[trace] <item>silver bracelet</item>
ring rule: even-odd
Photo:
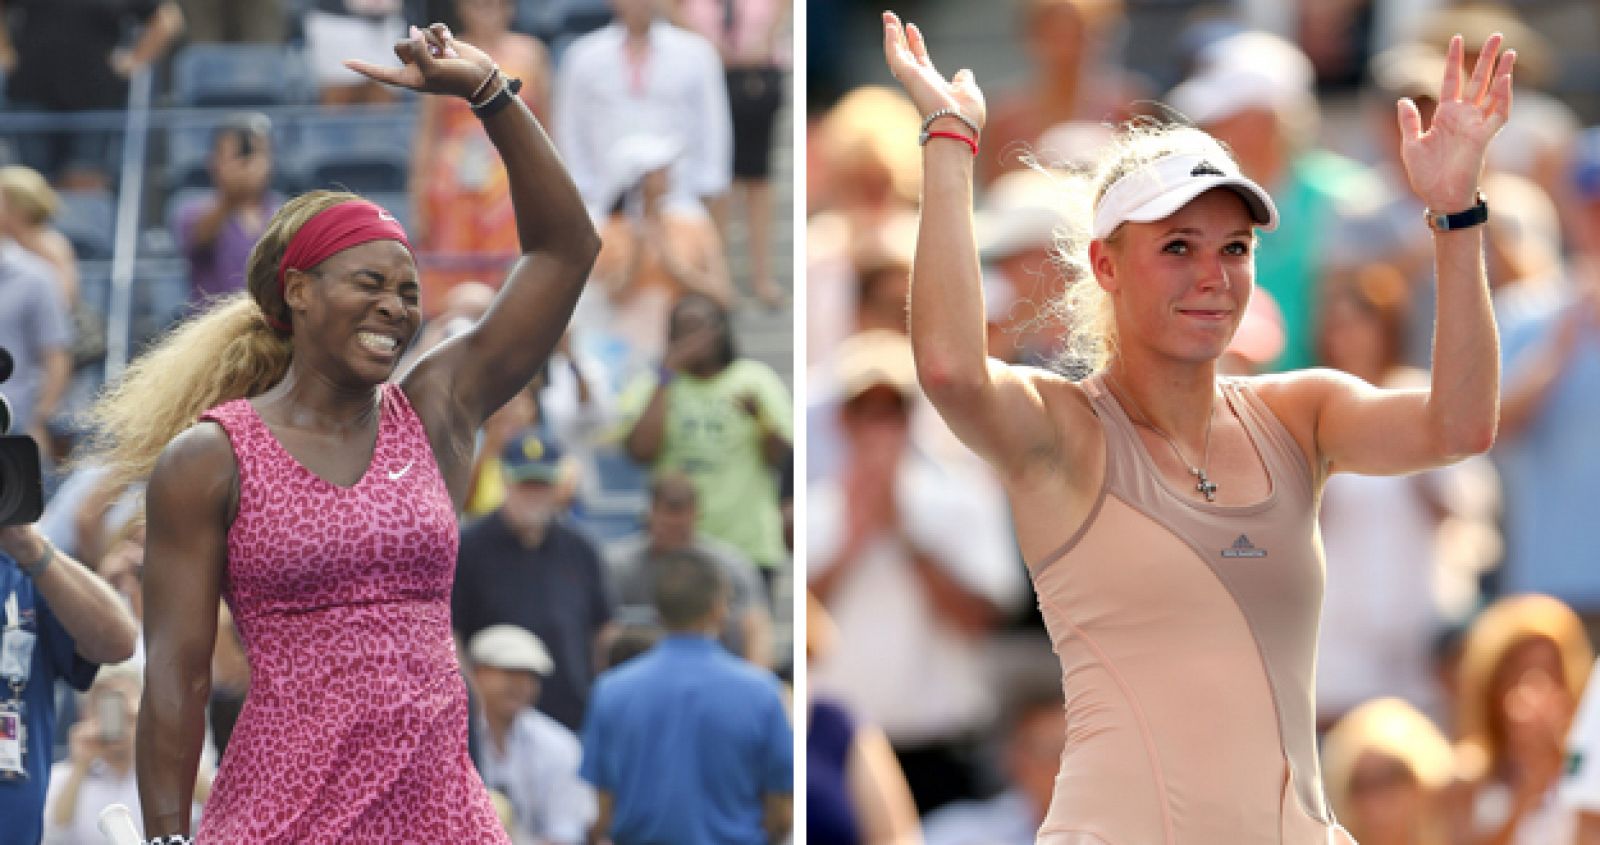
[[[958,120],[970,129],[975,139],[981,134],[980,128],[973,120],[953,109],[947,108],[942,108],[926,116],[923,122],[919,136],[919,145],[925,145],[929,139],[929,133],[932,123],[940,117],[952,117]]]
[[[57,551],[54,545],[46,538],[40,535],[46,549],[37,560],[29,565],[18,564],[19,568],[30,580],[36,580],[46,571],[57,555]]]
[[[141,845],[193,845],[193,839],[186,835],[180,834],[173,834],[163,837],[155,837],[150,839]]]

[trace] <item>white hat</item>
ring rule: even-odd
[[[1095,209],[1093,235],[1097,239],[1105,238],[1125,221],[1150,222],[1165,219],[1205,192],[1214,188],[1230,188],[1243,198],[1256,224],[1268,232],[1276,228],[1278,220],[1276,207],[1266,191],[1239,171],[1236,164],[1220,150],[1212,154],[1186,153],[1164,156],[1122,176],[1107,189]]]
[[[474,664],[508,670],[524,670],[546,677],[554,669],[553,661],[543,642],[535,635],[518,625],[503,624],[487,627],[471,638],[468,651]]]
[[[1063,223],[1063,190],[1058,180],[1048,174],[1029,169],[1004,174],[996,180],[985,194],[982,205],[975,216],[975,231],[981,257],[987,261],[1008,257],[1030,249],[1047,249],[1053,245],[1057,228]]]
[[[914,396],[917,390],[917,378],[914,358],[909,340],[905,335],[886,329],[871,329],[852,335],[839,344],[835,359],[836,375],[840,398],[844,401],[852,400],[875,386],[886,386],[907,397]]]
[[[1220,39],[1203,49],[1197,59],[1199,70],[1168,94],[1167,102],[1194,123],[1203,126],[1229,117],[1248,108],[1267,108],[1279,113],[1305,107],[1313,98],[1314,71],[1310,62],[1299,48],[1279,36],[1263,32],[1248,31]]]

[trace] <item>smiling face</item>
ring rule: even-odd
[[[420,290],[415,263],[409,251],[397,241],[387,240],[362,243],[331,256],[310,271],[290,270],[285,279],[285,299],[294,315],[296,356],[324,369],[334,378],[364,384],[378,384],[388,379],[406,346],[411,342],[420,323]]]
[[[1139,349],[1194,364],[1214,360],[1222,354],[1238,327],[1253,288],[1255,238],[1252,218],[1242,198],[1230,189],[1211,189],[1163,220],[1148,223],[1126,222],[1108,239],[1091,243],[1091,261],[1096,277],[1113,301],[1118,346],[1125,351]]]

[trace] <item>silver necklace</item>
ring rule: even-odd
[[[1115,385],[1117,392],[1127,396],[1128,403],[1138,415],[1134,422],[1155,432],[1167,442],[1179,461],[1196,480],[1195,490],[1201,494],[1207,502],[1215,502],[1215,494],[1218,488],[1216,484],[1210,480],[1208,475],[1209,457],[1212,429],[1215,417],[1215,402],[1213,397],[1211,412],[1208,416],[1204,442],[1204,452],[1201,464],[1196,467],[1185,458],[1175,440],[1162,429],[1148,421],[1142,409],[1132,396],[1108,370],[1105,377]]]

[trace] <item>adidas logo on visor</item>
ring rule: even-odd
[[[1190,175],[1196,177],[1206,175],[1222,177],[1227,175],[1223,171],[1208,161],[1203,160],[1191,170]]]

